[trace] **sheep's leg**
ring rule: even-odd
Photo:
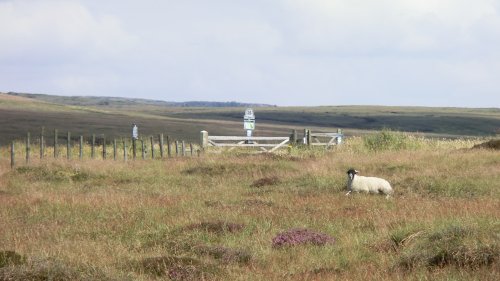
[[[348,191],[345,195],[346,196],[351,195],[349,194],[353,191],[352,190]]]

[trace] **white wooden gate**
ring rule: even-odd
[[[336,133],[313,133],[309,132],[310,134],[310,143],[308,144],[315,146],[326,146],[326,148],[328,148],[334,145],[339,145],[342,141],[343,135],[340,130]]]
[[[284,147],[289,141],[289,137],[257,137],[235,136],[209,136],[207,131],[201,131],[201,140],[202,148],[212,147],[229,148],[230,150],[236,148],[258,148],[263,152],[271,153],[275,151],[280,148]]]

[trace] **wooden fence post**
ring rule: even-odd
[[[141,148],[142,156],[143,161],[145,158],[146,153],[145,152],[145,148],[144,141],[141,137],[141,144],[142,150]]]
[[[82,160],[83,158],[83,136],[80,136],[79,139],[79,159]]]
[[[291,142],[293,145],[296,145],[298,136],[297,135],[297,130],[293,129],[292,131],[292,135]]]
[[[133,138],[132,139],[132,144],[133,160],[137,159],[136,158],[136,143],[137,139]]]
[[[92,134],[91,145],[91,158],[94,159],[95,157],[95,134]]]
[[[42,127],[40,135],[40,159],[43,159],[44,155],[44,127]]]
[[[192,157],[193,155],[193,146],[191,142],[190,144],[190,153]]]
[[[307,130],[307,145],[310,146],[312,145],[312,134],[311,130]]]
[[[117,142],[115,138],[113,141],[113,157],[116,162],[117,159]]]
[[[160,156],[162,160],[164,157],[164,145],[163,134],[161,134],[159,135],[160,147]]]
[[[127,151],[126,142],[124,138],[123,143],[123,156],[125,163],[127,160]]]
[[[103,153],[102,151],[103,160],[105,160],[107,156],[106,145],[106,139],[104,135],[103,136]]]
[[[150,136],[151,148],[151,157],[154,161],[155,156],[154,153],[154,137],[152,136]]]
[[[182,156],[185,157],[186,155],[186,149],[185,142],[183,139],[182,143],[182,147],[181,145],[182,151]]]
[[[26,139],[26,164],[29,164],[30,160],[30,134],[28,131]]]
[[[167,153],[169,158],[173,157],[172,156],[171,147],[170,138],[167,134]]]
[[[179,143],[176,139],[175,143],[175,147],[176,157],[180,156],[179,155]]]
[[[58,156],[58,133],[57,129],[54,129],[54,158],[57,158]]]
[[[13,169],[15,165],[15,146],[14,141],[12,141],[11,146],[11,169]]]
[[[67,133],[67,158],[68,160],[71,159],[71,136],[69,130]]]

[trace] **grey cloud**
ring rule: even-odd
[[[67,1],[48,0],[44,1],[0,1],[0,41],[10,43],[0,45],[0,90],[39,92],[68,95],[81,94],[142,97],[169,100],[236,100],[284,105],[370,104],[406,105],[499,107],[500,69],[500,24],[499,1],[481,0],[415,0],[349,1],[345,0],[211,1],[94,1]]]

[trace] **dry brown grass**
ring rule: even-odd
[[[500,276],[498,255],[500,224],[500,151],[461,149],[472,147],[471,143],[459,144],[454,142],[424,145],[416,150],[366,152],[354,139],[340,149],[328,152],[291,150],[291,155],[269,156],[209,154],[196,158],[120,162],[97,160],[72,161],[34,160],[30,166],[11,170],[6,158],[0,160],[0,251],[14,251],[25,259],[21,264],[0,268],[0,280],[8,276],[56,272],[64,277],[100,280],[143,280],[205,278],[223,280],[498,280]],[[392,200],[360,194],[345,198],[346,169],[356,167],[362,174],[384,177],[390,181],[396,192]],[[324,246],[304,245],[277,250],[272,247],[272,240],[277,234],[293,228],[313,229],[335,238],[335,242]],[[272,187],[252,188],[251,184],[272,176],[279,179]],[[439,256],[438,246],[446,246],[449,251]],[[236,231],[229,231],[232,224],[240,226]],[[435,257],[443,257],[440,262],[432,263]]]

